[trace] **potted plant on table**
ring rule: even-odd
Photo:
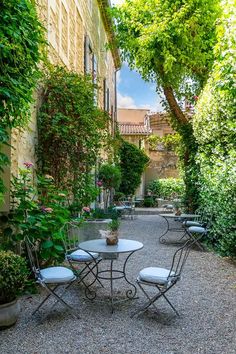
[[[27,266],[25,259],[11,251],[4,251],[0,250],[0,315],[0,328],[4,327],[8,327],[14,324],[17,320],[19,312],[19,305],[17,300],[17,296],[22,292],[26,284],[29,274]]]
[[[113,219],[108,225],[109,230],[110,230],[107,236],[106,237],[106,241],[107,245],[116,245],[118,242],[118,231],[120,223],[121,222],[117,219]]]

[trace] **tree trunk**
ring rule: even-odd
[[[179,122],[179,123],[184,124],[188,123],[188,119],[187,118],[184,114],[175,98],[173,90],[171,86],[165,86],[163,88],[166,99],[169,105],[171,111],[174,116]]]

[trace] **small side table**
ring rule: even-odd
[[[201,215],[193,214],[184,214],[176,215],[172,213],[173,214],[159,214],[159,216],[163,217],[165,220],[167,224],[167,228],[165,231],[159,238],[160,243],[166,243],[168,238],[168,233],[171,232],[181,232],[182,234],[181,238],[178,241],[178,242],[182,240],[186,235],[186,229],[182,226],[182,222],[186,220],[194,220],[199,218],[200,216]],[[170,226],[169,219],[176,219],[176,221],[181,222],[181,226],[173,227]],[[166,236],[167,234],[167,239],[163,236]]]
[[[103,280],[108,280],[110,283],[110,295],[109,297],[111,305],[111,311],[113,314],[115,302],[116,303],[121,301],[115,301],[114,298],[113,282],[117,279],[124,278],[127,284],[128,284],[133,288],[126,291],[126,299],[134,299],[136,295],[137,291],[136,287],[127,277],[126,270],[126,266],[129,259],[133,253],[143,248],[143,244],[137,241],[125,239],[119,239],[118,244],[116,245],[107,245],[105,239],[93,239],[95,240],[86,241],[79,244],[79,247],[83,250],[89,252],[95,252],[100,254],[104,256],[104,259],[109,260],[109,266],[107,269],[98,271],[97,278]],[[124,262],[122,270],[114,269],[113,263],[118,257],[120,253],[128,254]]]

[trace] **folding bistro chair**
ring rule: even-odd
[[[186,234],[189,238],[194,244],[195,245],[202,251],[204,251],[204,247],[200,244],[199,239],[203,238],[202,237],[207,235],[208,229],[205,227],[195,226],[191,226],[186,229]]]
[[[33,243],[27,236],[25,239],[26,249],[31,267],[35,277],[37,283],[41,286],[46,290],[48,294],[35,310],[32,314],[33,316],[37,312],[48,299],[52,296],[56,299],[56,303],[59,302],[65,307],[66,307],[74,318],[80,318],[74,314],[74,309],[62,299],[62,297],[57,294],[56,291],[60,286],[65,285],[69,285],[75,281],[76,277],[72,270],[65,267],[59,266],[54,266],[41,269],[39,263],[37,254],[39,249],[38,242]]]
[[[174,311],[179,316],[178,312],[170,301],[165,294],[181,279],[181,274],[189,254],[191,247],[195,244],[196,240],[188,239],[186,243],[175,252],[172,261],[171,267],[168,269],[156,267],[150,267],[142,269],[139,274],[136,281],[139,287],[144,294],[148,300],[140,309],[131,315],[132,317],[148,310],[149,307],[152,306],[157,310],[156,304],[155,303],[159,298],[163,297]],[[144,287],[156,287],[157,292],[154,296],[150,296]]]
[[[79,226],[71,222],[67,222],[61,229],[65,251],[65,260],[69,263],[70,267],[76,275],[78,283],[82,283],[85,287],[85,296],[90,299],[96,296],[95,292],[91,292],[90,288],[96,281],[103,287],[102,283],[100,281],[97,276],[98,274],[98,265],[102,259],[98,253],[91,252],[87,252],[83,250],[79,249]],[[92,275],[93,279],[88,285],[85,280],[89,275]]]

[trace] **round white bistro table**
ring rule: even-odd
[[[167,224],[167,228],[165,231],[159,238],[160,243],[166,243],[167,240],[166,239],[164,236],[166,235],[168,240],[168,232],[182,232],[182,235],[178,242],[182,240],[185,236],[188,236],[187,230],[182,225],[183,221],[190,220],[195,220],[199,218],[200,216],[201,215],[193,214],[186,214],[184,213],[179,215],[163,213],[164,214],[159,214],[159,216],[163,217],[165,220]],[[169,219],[174,219],[179,222],[181,222],[181,225],[178,225],[178,227],[171,227],[169,221]]]
[[[133,240],[123,239],[119,239],[118,244],[116,245],[107,245],[105,239],[95,239],[79,243],[79,248],[87,252],[92,252],[99,253],[102,257],[104,259],[109,261],[109,266],[107,269],[98,271],[97,276],[98,279],[107,280],[110,282],[110,295],[109,297],[111,305],[111,311],[113,312],[114,308],[114,304],[121,301],[115,301],[114,298],[113,284],[114,280],[123,278],[133,288],[126,291],[126,299],[133,299],[137,293],[137,289],[135,285],[127,279],[126,268],[127,262],[132,254],[137,251],[143,248],[143,243]],[[128,254],[124,261],[122,270],[113,268],[113,261],[118,258],[119,254]]]

